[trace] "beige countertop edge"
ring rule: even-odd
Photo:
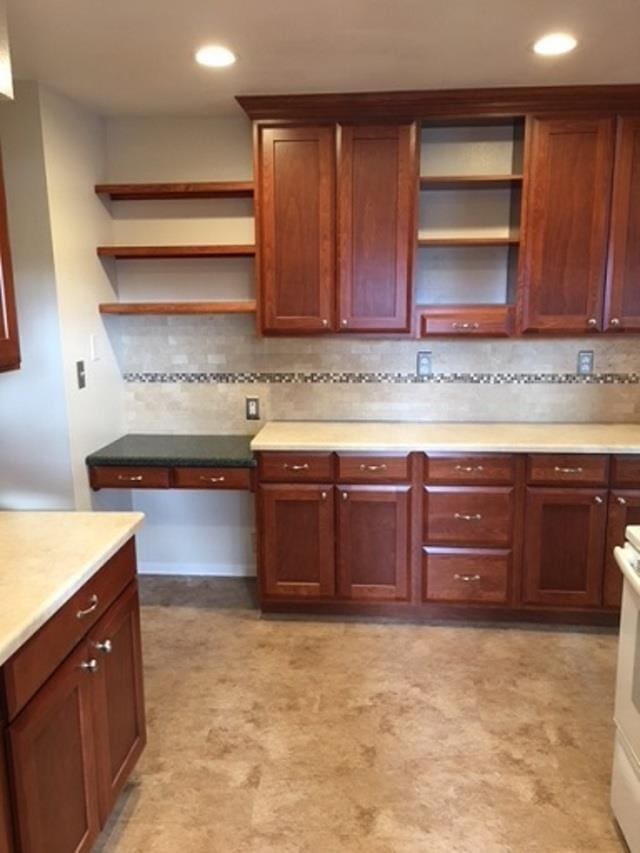
[[[632,445],[614,444],[609,445],[599,444],[589,445],[580,443],[570,444],[538,444],[476,443],[459,443],[454,441],[421,443],[411,442],[382,442],[378,443],[368,442],[355,443],[351,442],[288,442],[266,441],[253,443],[251,449],[255,452],[271,451],[312,452],[332,451],[339,452],[386,452],[391,453],[399,451],[414,452],[455,452],[474,453],[478,452],[541,453],[630,454],[640,454],[640,443]]]
[[[0,624],[0,667],[46,623],[134,534],[140,527],[145,517],[143,513],[129,512],[119,514],[131,516],[131,522],[105,549],[101,549],[100,554],[88,560],[72,571],[53,593],[46,596],[31,617],[22,624],[11,628],[9,636],[5,635]],[[39,513],[34,512],[34,517]]]

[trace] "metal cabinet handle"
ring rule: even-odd
[[[603,502],[603,498],[600,496],[595,496],[595,503],[598,504],[602,504]]]
[[[84,671],[92,674],[97,672],[99,668],[98,662],[94,657],[88,661],[82,662],[79,666],[80,669]]]
[[[387,465],[383,463],[378,465],[374,464],[370,464],[368,465],[363,463],[359,466],[361,471],[369,471],[373,472],[378,471],[382,471],[387,469]]]
[[[326,500],[327,498],[327,493],[326,491],[322,491],[320,496],[322,500]]]
[[[308,470],[309,468],[309,463],[299,464],[294,464],[284,463],[284,469],[287,470],[295,471]]]
[[[221,476],[217,477],[201,475],[199,479],[204,482],[217,483],[225,481],[225,476]]]
[[[457,573],[453,576],[455,580],[465,582],[477,582],[481,580],[481,576],[478,574],[459,574]]]
[[[597,325],[597,318],[593,317],[587,320],[587,325],[590,327],[596,327]]]
[[[483,516],[479,513],[471,514],[467,514],[455,512],[453,517],[460,520],[470,521],[481,520]]]
[[[583,472],[583,467],[569,467],[555,466],[554,470],[559,473],[578,474]]]
[[[480,465],[470,466],[466,466],[458,464],[455,466],[455,470],[458,471],[468,473],[476,472],[480,472],[484,471],[484,466]]]
[[[81,609],[76,612],[76,619],[82,619],[94,612],[97,608],[99,603],[99,599],[96,594],[92,594],[89,598],[89,606],[85,609]]]
[[[620,325],[620,319],[616,317],[610,319],[610,325],[616,327]]]
[[[95,649],[105,654],[111,654],[113,649],[112,642],[109,638],[105,640],[100,642],[96,642],[93,644]]]
[[[453,329],[465,331],[472,330],[476,330],[480,328],[480,324],[477,322],[454,322],[450,325]]]
[[[119,481],[130,482],[139,482],[143,480],[143,475],[130,476],[122,475],[118,475],[117,478]]]
[[[617,502],[621,505],[626,505],[627,502],[625,498],[621,496],[618,496],[617,498]]]
[[[348,493],[345,491],[344,490],[341,494],[342,500],[345,501],[348,499]]]

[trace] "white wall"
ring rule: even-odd
[[[58,307],[50,230],[38,88],[33,83],[17,83],[14,102],[0,102],[0,133],[7,198],[8,215],[22,354],[21,370],[0,374],[0,507],[10,509],[73,509],[73,492],[70,468],[70,453],[58,314]]]
[[[106,271],[96,254],[96,246],[112,242],[113,227],[110,213],[93,190],[94,184],[104,179],[106,171],[106,140],[103,120],[70,100],[43,87],[40,93],[46,175],[55,273],[57,285],[64,379],[67,405],[72,472],[76,509],[87,509],[92,506],[85,462],[86,455],[123,434],[123,383],[110,339],[98,308],[99,303],[114,301],[114,292]],[[77,385],[76,363],[79,359],[85,361],[86,387],[80,390]],[[92,360],[91,337],[96,359]]]

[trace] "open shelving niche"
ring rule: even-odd
[[[418,317],[442,316],[448,312],[457,319],[456,328],[463,331],[474,329],[473,323],[464,328],[464,315],[479,310],[485,319],[495,316],[497,320],[512,315],[517,279],[519,235],[523,172],[524,119],[507,120],[457,123],[424,123],[421,134],[419,223],[417,239],[416,298]]]
[[[95,186],[96,194],[107,197],[114,201],[141,201],[252,198],[254,191],[253,181],[221,181],[215,182],[125,184],[99,184]],[[129,245],[99,246],[97,250],[98,257],[123,261],[146,261],[253,257],[255,253],[255,244],[224,244],[173,245]],[[177,302],[173,301],[150,301],[103,303],[98,307],[102,314],[166,315],[171,314],[235,314],[256,312],[256,299],[193,300]]]

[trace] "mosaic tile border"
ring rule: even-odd
[[[128,372],[123,374],[124,382],[148,384],[453,384],[498,385],[548,384],[559,385],[631,385],[640,384],[640,373],[606,373],[583,375],[572,373],[437,373],[422,377],[414,373],[392,372]]]

